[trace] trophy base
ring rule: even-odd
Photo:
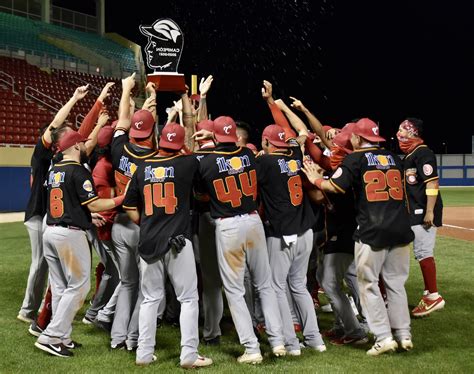
[[[153,82],[158,86],[157,91],[185,92],[186,90],[185,82],[185,78],[183,74],[175,73],[170,73],[163,72],[159,73],[147,74],[147,82]]]

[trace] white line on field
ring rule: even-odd
[[[453,225],[443,224],[443,227],[447,227],[452,228],[461,229],[470,231],[474,231],[474,229],[472,228],[467,228]]]

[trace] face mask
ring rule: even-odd
[[[415,148],[424,142],[423,139],[417,137],[411,138],[403,137],[398,134],[397,133],[397,137],[399,144],[399,146],[401,150],[404,154],[408,154],[412,152]]]
[[[332,146],[331,148],[330,163],[332,169],[335,170],[337,169],[344,159],[346,155],[346,152],[342,149],[337,146]]]

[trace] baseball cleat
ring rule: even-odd
[[[41,343],[37,341],[35,344],[36,347],[52,355],[59,357],[65,357],[63,358],[72,357],[73,353],[66,348],[62,343],[56,344],[47,344]]]
[[[272,348],[272,350],[273,354],[277,357],[285,356],[287,352],[284,345],[279,345]]]
[[[392,337],[388,337],[390,338],[386,338],[381,341],[374,344],[372,348],[367,351],[367,355],[372,356],[377,356],[384,353],[389,352],[395,352],[395,351],[398,347],[398,345],[396,341],[394,341]]]
[[[32,335],[36,337],[39,337],[43,331],[44,330],[40,327],[38,325],[36,321],[33,321],[30,326],[28,330],[28,332]]]
[[[199,355],[198,356],[198,357],[194,363],[190,365],[185,365],[187,364],[181,365],[182,368],[189,369],[209,366],[213,364],[213,360],[209,358]]]
[[[262,362],[263,358],[261,354],[262,353],[249,353],[245,352],[244,354],[237,358],[237,362],[239,363],[252,364],[258,364]]]
[[[287,355],[290,356],[300,356],[301,354],[301,350],[299,349],[294,349],[296,350],[291,350],[287,351]]]
[[[24,314],[19,313],[16,318],[21,321],[29,324],[32,324],[34,320],[33,319],[23,315]]]
[[[67,343],[63,343],[64,346],[68,349],[74,349],[82,347],[82,344],[71,340],[71,341]]]
[[[152,356],[152,360],[150,361],[146,361],[146,362],[144,361],[136,360],[136,365],[141,366],[147,366],[156,361],[157,360],[157,356],[153,354]]]
[[[294,329],[295,333],[302,332],[302,328],[301,324],[297,323],[294,323]]]
[[[406,351],[410,351],[414,347],[411,339],[409,338],[404,338],[398,342],[398,345],[400,349]]]
[[[82,318],[82,323],[86,325],[92,325],[94,322],[95,321],[86,316],[84,316],[83,320]]]
[[[320,334],[324,337],[332,339],[336,338],[340,338],[344,335],[342,330],[341,330],[333,328],[324,331]]]
[[[111,344],[111,349],[114,350],[125,350],[127,348],[126,343],[124,340],[123,342],[122,342],[115,344]]]
[[[220,345],[220,336],[217,336],[217,337],[209,339],[203,339],[203,343],[204,345],[215,346]]]
[[[445,300],[440,296],[436,299],[432,300],[427,297],[429,296],[423,296],[419,303],[412,311],[412,315],[415,317],[422,317],[427,315],[437,310],[444,308],[445,304]]]
[[[331,304],[326,304],[322,306],[320,307],[322,308],[320,308],[322,312],[327,313],[331,313],[333,311],[332,308]]]
[[[330,342],[333,345],[349,345],[351,344],[356,345],[360,345],[368,343],[369,340],[367,336],[359,337],[343,336],[343,337],[331,339]]]

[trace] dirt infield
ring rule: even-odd
[[[438,233],[441,235],[465,240],[474,241],[474,207],[443,207],[443,227],[439,229]]]

